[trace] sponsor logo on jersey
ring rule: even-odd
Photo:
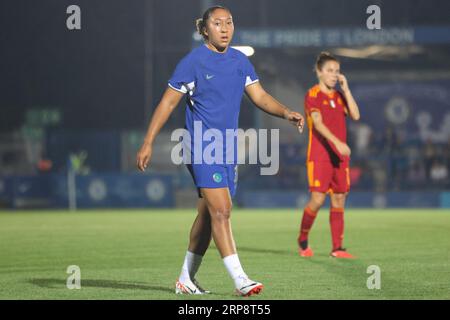
[[[330,100],[330,104],[332,108],[336,108],[336,104],[335,104],[334,100]]]
[[[219,173],[214,173],[213,175],[213,179],[216,183],[220,183],[222,180],[222,175]]]

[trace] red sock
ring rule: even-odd
[[[344,235],[344,208],[331,208],[330,211],[330,223],[332,239],[333,251],[337,249],[342,248],[342,244]]]
[[[298,242],[299,246],[303,249],[306,249],[308,246],[308,235],[311,228],[317,215],[317,212],[313,212],[309,207],[305,207],[303,214],[300,231],[300,234],[298,238]]]

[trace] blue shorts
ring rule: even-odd
[[[187,167],[193,178],[194,182],[198,190],[199,196],[201,198],[200,188],[223,188],[228,187],[231,197],[235,197],[234,196],[236,192],[237,182],[238,178],[237,165],[216,165],[194,164],[188,164]]]

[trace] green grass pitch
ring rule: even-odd
[[[195,210],[97,210],[72,213],[65,211],[0,212],[0,299],[241,299],[233,294],[233,286],[213,242],[204,259],[197,278],[212,294],[205,296],[178,296],[174,294],[174,283],[179,274],[187,246],[189,230],[195,216]],[[232,214],[233,228],[240,258],[245,270],[253,279],[263,282],[265,287],[261,295],[249,299],[450,299],[450,210],[363,210],[355,209],[346,211],[346,229],[344,245],[358,258],[354,260],[337,260],[328,257],[331,244],[327,209],[321,210],[310,235],[310,244],[316,255],[310,259],[301,259],[297,253],[296,240],[301,214],[298,210],[253,210],[235,209]],[[70,290],[66,288],[67,275],[66,270],[69,265],[78,265],[81,270],[81,290]],[[381,290],[369,290],[366,285],[369,275],[366,270],[372,264],[381,268]]]

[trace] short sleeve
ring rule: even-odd
[[[245,86],[247,86],[255,83],[259,81],[258,75],[257,75],[253,65],[250,61],[246,56],[244,56],[245,62],[244,70],[246,79],[245,84]]]
[[[321,112],[319,104],[317,102],[317,98],[311,96],[310,92],[308,92],[305,97],[305,104],[304,102],[305,113],[311,114],[313,111]]]
[[[181,60],[176,67],[169,81],[168,80],[168,85],[173,89],[180,92],[185,93],[193,90],[195,86],[195,80],[194,65],[191,61],[189,54]]]

